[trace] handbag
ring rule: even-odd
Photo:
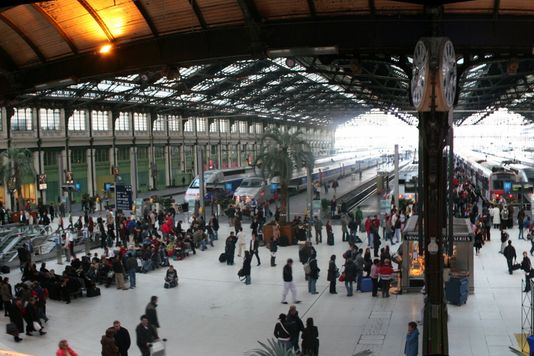
[[[340,277],[340,273],[339,268],[336,268],[335,275],[336,278],[339,278]]]
[[[241,268],[238,272],[237,274],[239,276],[237,277],[241,277],[245,276],[243,269]]]
[[[41,325],[36,321],[33,322],[33,327],[35,331],[38,331],[42,329]]]
[[[345,272],[343,272],[339,277],[339,282],[344,282],[345,280]]]

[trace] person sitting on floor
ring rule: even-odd
[[[166,272],[164,288],[173,288],[177,286],[178,284],[178,277],[177,272],[171,264]]]

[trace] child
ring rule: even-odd
[[[418,342],[419,332],[417,328],[417,323],[413,321],[412,321],[408,323],[408,332],[406,336],[406,340],[404,354],[408,356],[417,356],[418,354]]]

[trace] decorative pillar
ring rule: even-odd
[[[424,210],[422,214],[423,222],[419,221],[419,226],[423,225],[423,241],[425,260],[425,283],[427,294],[424,308],[423,343],[423,355],[443,356],[448,354],[447,304],[444,295],[443,271],[444,267],[444,232],[442,228],[447,212],[445,203],[446,193],[444,188],[447,178],[446,170],[447,164],[443,157],[443,151],[446,145],[452,118],[450,112],[453,106],[456,92],[456,58],[452,43],[447,38],[421,38],[416,45],[413,58],[413,73],[411,83],[412,102],[419,113],[419,136],[421,152],[419,164],[422,168],[422,175],[420,179]]]

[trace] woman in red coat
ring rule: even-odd
[[[58,349],[56,353],[56,356],[78,356],[78,354],[73,350],[71,348],[68,344],[67,340],[61,340],[58,345]]]

